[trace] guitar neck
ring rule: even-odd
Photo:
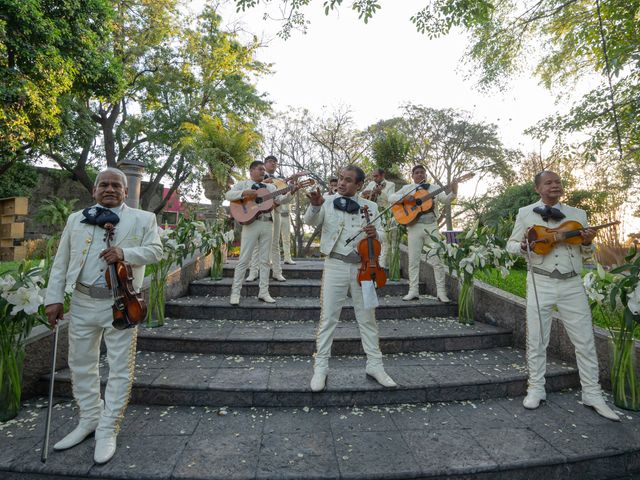
[[[287,193],[292,190],[294,186],[290,185],[282,189],[271,192],[270,192],[262,197],[264,199],[271,199],[283,194]]]

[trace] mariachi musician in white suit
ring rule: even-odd
[[[599,370],[594,338],[591,312],[580,274],[583,267],[583,260],[592,256],[594,249],[592,241],[597,231],[589,228],[585,211],[559,202],[564,192],[560,177],[552,171],[542,171],[535,176],[535,188],[541,199],[535,203],[519,209],[513,230],[506,246],[509,252],[530,258],[529,272],[527,278],[527,361],[529,374],[527,395],[523,401],[523,406],[528,409],[538,408],[541,401],[546,399],[545,384],[546,354],[551,328],[553,308],[557,307],[564,326],[574,346],[582,390],[582,400],[585,405],[592,407],[602,416],[615,421],[619,421],[619,416],[606,405],[599,382]],[[527,233],[529,228],[537,225],[550,228],[558,227],[563,221],[574,220],[587,229],[581,231],[582,245],[574,245],[563,242],[556,244],[547,255],[534,254],[527,245]]]
[[[50,275],[45,301],[47,317],[52,326],[62,319],[65,291],[72,291],[69,327],[69,366],[71,371],[73,394],[79,408],[79,424],[74,430],[54,445],[54,450],[64,450],[79,444],[94,431],[96,441],[94,459],[97,463],[104,463],[110,460],[116,449],[116,439],[129,398],[135,365],[137,327],[117,329],[113,326],[112,294],[106,283],[105,274],[108,264],[125,261],[131,264],[133,273],[133,288],[139,292],[143,282],[145,265],[157,262],[162,256],[162,247],[154,213],[131,208],[123,203],[128,192],[126,175],[118,169],[108,168],[97,176],[93,192],[96,205],[70,216],[63,232]],[[102,337],[106,343],[109,374],[103,402],[100,396],[99,358]],[[105,231],[101,226],[106,222],[115,223],[115,233],[110,248],[106,248]]]
[[[313,376],[310,385],[312,391],[322,391],[326,385],[334,330],[337,326],[342,308],[350,291],[364,351],[367,357],[366,373],[386,388],[398,386],[384,370],[374,309],[365,308],[362,288],[356,279],[361,261],[359,254],[354,249],[358,242],[367,236],[375,238],[383,234],[379,219],[366,226],[360,208],[367,205],[372,219],[378,214],[376,204],[358,196],[357,191],[362,187],[365,177],[364,172],[358,167],[351,165],[344,168],[340,174],[336,195],[323,197],[318,189],[310,194],[310,205],[304,215],[304,222],[315,227],[322,226],[320,250],[325,257],[321,291],[321,314],[316,336],[316,349]],[[346,243],[347,239],[364,230],[365,234],[351,244]]]

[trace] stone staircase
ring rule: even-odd
[[[637,428],[638,416],[627,414],[622,424],[609,423],[578,403],[579,393],[568,389],[579,385],[575,367],[549,359],[547,384],[550,400],[537,411],[525,411],[520,404],[526,389],[525,353],[513,347],[511,332],[488,324],[462,325],[455,320],[456,307],[427,296],[416,302],[402,302],[407,281],[391,282],[379,292],[380,304],[377,315],[386,370],[400,384],[398,389],[385,389],[364,375],[365,360],[351,306],[346,307],[336,332],[327,389],[315,394],[309,389],[323,262],[310,260],[284,267],[285,283],[272,281],[270,290],[277,303],[272,306],[256,300],[257,282],[245,284],[239,308],[227,304],[234,264],[230,262],[222,281],[201,280],[192,282],[188,296],[167,302],[165,327],[140,330],[135,382],[116,457],[104,467],[91,464],[91,441],[66,453],[54,453],[45,467],[32,460],[39,447],[32,432],[41,428],[44,413],[37,403],[27,406],[21,417],[33,429],[14,427],[10,438],[20,438],[20,448],[0,454],[1,478],[182,478],[186,479],[449,478],[615,478],[640,470],[640,434]],[[69,371],[64,369],[56,375],[57,410],[65,420],[55,423],[52,438],[56,439],[72,429],[75,419]],[[108,374],[105,359],[101,369],[104,383]],[[42,381],[42,393],[46,393],[46,378]]]

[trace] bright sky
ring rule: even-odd
[[[313,0],[303,13],[310,22],[307,34],[296,32],[286,41],[276,36],[281,24],[275,21],[262,19],[267,8],[263,2],[247,12],[236,13],[231,0],[220,9],[225,23],[240,23],[245,31],[262,39],[267,45],[259,51],[258,57],[261,61],[273,64],[273,74],[258,80],[259,91],[267,92],[275,110],[286,110],[288,106],[307,109],[318,115],[324,107],[330,109],[340,105],[350,106],[357,127],[364,128],[380,120],[399,115],[399,106],[407,102],[437,108],[452,108],[468,110],[476,120],[497,124],[500,138],[507,147],[545,154],[552,145],[543,145],[524,135],[523,131],[540,120],[559,111],[566,111],[570,103],[555,104],[555,95],[538,84],[538,80],[529,73],[512,79],[506,90],[486,93],[475,89],[473,78],[465,78],[470,70],[461,63],[466,47],[466,37],[459,31],[434,40],[417,32],[410,20],[411,15],[425,5],[425,0],[382,1],[383,8],[365,25],[350,8],[351,2],[347,0],[341,9],[326,16],[322,7],[323,0]],[[592,85],[592,79],[586,79],[572,89],[574,94],[581,95]],[[631,218],[627,211],[625,217],[631,232],[640,228],[640,219]],[[191,11],[200,11],[203,0],[186,0]],[[473,187],[470,182],[461,187],[462,196],[472,193]]]
[[[317,114],[326,106],[330,109],[338,105],[350,106],[357,126],[363,128],[377,121],[398,115],[400,104],[408,102],[436,108],[452,108],[468,110],[478,120],[497,124],[503,143],[512,148],[519,147],[527,151],[539,151],[540,145],[522,134],[523,130],[556,110],[552,94],[538,85],[536,78],[524,77],[513,79],[507,91],[486,94],[474,89],[474,79],[465,79],[466,69],[461,63],[466,44],[465,36],[457,32],[433,41],[418,32],[408,18],[425,4],[424,0],[407,0],[383,3],[383,7],[366,26],[349,7],[350,1],[338,11],[325,17],[321,0],[316,0],[303,12],[311,22],[306,35],[296,32],[286,41],[276,36],[280,23],[262,18],[266,8],[261,4],[248,12],[236,14],[231,5],[222,9],[224,21],[240,20],[246,30],[267,41],[267,46],[260,51],[259,59],[273,64],[274,74],[259,80],[258,87],[268,93],[277,110],[289,106],[304,107]],[[201,3],[195,0],[190,8],[197,9]]]

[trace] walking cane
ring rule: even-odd
[[[54,328],[54,338],[51,358],[52,364],[49,386],[49,396],[45,430],[42,450],[41,459],[42,463],[46,463],[48,455],[52,408],[53,404],[53,398],[56,364],[56,356],[58,341],[59,328],[57,322]]]

